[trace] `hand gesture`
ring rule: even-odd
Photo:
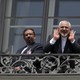
[[[71,42],[75,40],[75,31],[71,30],[70,32],[69,39]]]
[[[59,30],[57,29],[55,29],[53,35],[53,36],[55,40],[59,39],[60,35],[59,34]]]

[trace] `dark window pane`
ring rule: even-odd
[[[80,16],[80,7],[79,9],[80,5],[80,1],[60,1],[59,8],[59,16]]]
[[[15,25],[42,25],[42,19],[40,18],[28,18],[26,19],[16,19],[15,21]]]
[[[74,25],[79,24],[80,22],[80,17],[79,19],[80,15],[80,7],[79,9],[80,5],[80,1],[79,0],[73,1],[75,0],[59,0],[58,2],[57,0],[55,12],[55,16],[62,17],[58,19],[55,19],[54,24],[58,24],[59,21],[63,19],[67,19],[68,20]]]
[[[17,1],[16,8],[16,16],[42,16],[43,14],[43,1],[41,0],[35,0],[37,1],[33,0],[27,0],[29,1],[25,0],[27,1]]]

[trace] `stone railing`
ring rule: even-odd
[[[9,54],[4,55],[6,54],[2,55],[0,55],[0,74],[12,74],[16,73],[14,74],[18,73],[16,74],[21,73],[32,74],[32,73],[36,74],[40,73],[41,74],[47,73],[51,74],[66,73],[80,73],[80,55],[78,54],[70,54],[72,55],[67,54],[63,55],[65,54],[53,54],[55,55],[49,54],[45,54],[41,55],[37,54],[33,55],[19,55],[15,54],[17,55]],[[20,67],[20,70],[16,70],[16,67]]]

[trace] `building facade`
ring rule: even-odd
[[[5,52],[7,50],[8,50],[12,53],[14,53],[21,47],[25,44],[25,43],[22,37],[22,32],[25,28],[29,27],[34,28],[37,37],[36,38],[36,42],[40,42],[39,43],[45,44],[49,35],[52,34],[53,29],[56,27],[57,27],[59,21],[65,19],[70,21],[72,25],[72,27],[75,31],[76,29],[76,37],[78,40],[80,33],[80,7],[79,9],[80,5],[80,0],[0,0],[0,51]]]

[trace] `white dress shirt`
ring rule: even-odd
[[[61,40],[62,40],[62,52],[64,52],[65,45],[66,43],[67,37],[64,38],[63,36]]]

